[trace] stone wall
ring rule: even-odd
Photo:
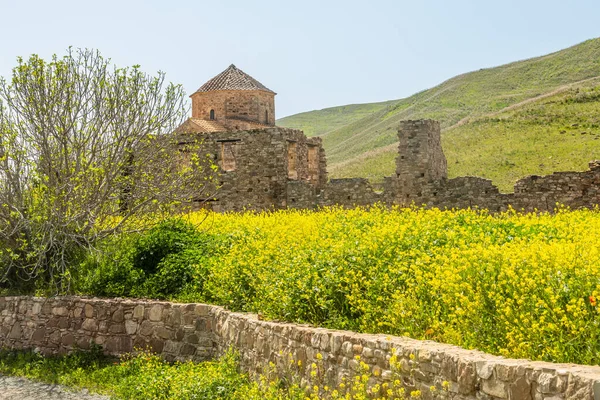
[[[403,121],[399,129],[399,152],[396,161],[396,175],[385,178],[382,192],[375,191],[369,181],[361,178],[332,180],[323,186],[321,191],[315,191],[312,198],[306,192],[302,199],[301,206],[296,203],[296,207],[313,208],[338,204],[345,207],[370,205],[376,203],[405,206],[412,205],[445,208],[476,208],[487,209],[494,212],[507,210],[511,207],[517,210],[534,211],[553,211],[559,203],[573,209],[584,208],[592,208],[600,204],[600,162],[594,161],[589,164],[589,170],[581,172],[559,172],[546,176],[529,176],[516,182],[514,193],[503,193],[488,179],[470,176],[447,179],[447,166],[440,142],[440,126],[436,121],[426,120]]]
[[[301,131],[275,127],[274,128],[218,133],[194,134],[202,143],[199,156],[203,158],[207,155],[213,159],[218,168],[216,179],[219,189],[211,188],[205,191],[210,197],[199,196],[197,202],[217,212],[251,210],[274,210],[287,208],[289,196],[287,192],[289,182],[305,183],[313,193],[321,189],[327,180],[326,162],[320,138],[307,138]],[[312,166],[309,161],[309,151],[313,151]],[[182,134],[182,144],[187,134]],[[293,169],[293,175],[289,172]]]
[[[362,334],[291,324],[263,321],[253,314],[234,313],[217,306],[117,299],[4,297],[0,299],[0,344],[6,348],[33,348],[46,354],[65,353],[76,347],[86,349],[93,343],[102,345],[106,353],[115,355],[130,351],[135,347],[148,346],[168,360],[204,360],[213,358],[232,346],[240,352],[242,367],[250,373],[259,373],[272,361],[283,371],[289,370],[289,356],[300,366],[293,371],[307,384],[311,381],[311,363],[318,363],[326,381],[333,386],[343,378],[356,375],[361,361],[367,364],[372,375],[371,384],[400,379],[407,390],[421,390],[424,399],[489,400],[598,400],[600,396],[600,367],[535,362],[502,358],[475,351],[429,341],[419,341],[401,337]],[[389,361],[394,352],[397,356],[399,368],[393,371]],[[442,390],[443,382],[448,382],[448,391]],[[438,388],[436,394],[430,391],[431,386]]]
[[[488,209],[492,211],[502,211],[511,207],[518,210],[533,211],[553,211],[558,203],[573,208],[592,208],[600,203],[600,163],[591,161],[589,171],[577,172],[558,172],[544,177],[530,176],[517,181],[513,193],[503,194],[489,180],[477,177],[462,177],[446,179],[446,163],[439,145],[440,129],[438,122],[428,120],[424,121],[404,121],[399,128],[399,153],[397,159],[397,171],[398,179],[390,178],[396,181],[395,186],[388,184],[393,204],[407,205],[412,203],[443,208],[462,208],[475,207]]]
[[[420,196],[423,189],[422,186],[434,181],[447,178],[447,162],[441,146],[440,129],[439,122],[432,120],[419,120],[417,121],[403,121],[400,126],[398,135],[399,139],[398,156],[396,160],[396,178],[399,197],[405,198],[406,194]]]
[[[131,352],[135,348],[149,348],[169,360],[206,360],[214,357],[217,350],[213,328],[213,310],[211,306],[199,304],[180,304],[119,299],[109,300],[72,297],[56,298],[12,297],[0,297],[0,345],[5,348],[21,349],[28,348],[36,349],[45,354],[64,354],[76,348],[87,350],[92,343],[103,346],[105,353],[115,355]]]
[[[380,191],[365,178],[333,179],[328,182],[325,153],[320,137],[307,138],[302,131],[278,127],[215,133],[192,133],[202,141],[200,159],[208,153],[219,168],[215,175],[219,188],[209,187],[196,198],[199,204],[218,212],[252,210],[275,210],[289,208],[314,209],[320,207],[338,205],[344,207],[367,206],[376,204],[408,206],[412,204],[443,208],[484,208],[494,212],[506,210],[511,207],[518,210],[535,211],[553,211],[558,203],[573,208],[592,208],[600,204],[600,162],[592,162],[587,172],[558,172],[548,176],[530,176],[516,182],[514,193],[502,193],[487,179],[468,176],[448,179],[446,160],[440,144],[440,126],[435,120],[403,121],[399,129],[399,152],[396,162],[396,174],[385,179]],[[205,187],[205,182],[200,182],[199,188]],[[186,134],[181,133],[183,144]]]

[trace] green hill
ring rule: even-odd
[[[593,39],[567,49],[544,56],[460,75],[430,89],[401,100],[379,103],[338,107],[294,115],[278,121],[278,125],[303,129],[310,135],[321,135],[327,153],[331,177],[347,177],[362,176],[377,180],[393,173],[396,150],[396,132],[399,121],[408,119],[431,118],[441,121],[443,146],[447,156],[450,176],[475,175],[490,178],[505,191],[511,191],[515,179],[530,174],[545,174],[558,170],[585,169],[588,160],[600,157],[600,140],[593,139],[599,135],[600,101],[596,96],[600,80],[600,51],[600,39]]]

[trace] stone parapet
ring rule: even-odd
[[[481,399],[538,400],[600,400],[600,367],[550,363],[508,359],[450,345],[393,336],[363,334],[260,320],[257,315],[231,312],[217,306],[136,300],[65,297],[60,298],[0,297],[0,342],[4,348],[34,348],[46,354],[64,353],[77,348],[88,348],[91,343],[102,345],[106,353],[116,355],[131,351],[136,347],[149,347],[168,360],[205,360],[213,358],[232,347],[240,351],[242,368],[251,373],[261,373],[270,362],[278,365],[280,371],[289,370],[289,360],[300,366],[295,372],[303,382],[311,382],[311,363],[319,363],[326,381],[333,386],[343,378],[356,375],[359,369],[357,357],[368,366],[374,383],[399,379],[408,390],[421,390],[423,398],[469,400]],[[398,369],[390,367],[390,359],[396,353]],[[432,393],[431,386],[440,389]]]

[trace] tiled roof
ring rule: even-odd
[[[201,133],[222,132],[227,130],[225,127],[216,121],[212,120],[207,120],[195,118],[190,118],[189,121],[191,122],[194,129],[194,132]]]
[[[177,128],[176,132],[183,133],[208,133],[225,132],[241,130],[260,129],[270,128],[271,126],[243,120],[229,119],[218,121],[195,118],[190,118],[181,125],[181,126]]]
[[[274,93],[274,92],[232,64],[227,69],[208,81],[197,90],[197,92],[204,92],[222,90],[260,90]]]

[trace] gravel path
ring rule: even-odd
[[[108,400],[109,397],[91,394],[85,390],[76,392],[59,385],[54,385],[35,382],[23,378],[4,376],[0,375],[0,399],[5,400]]]

